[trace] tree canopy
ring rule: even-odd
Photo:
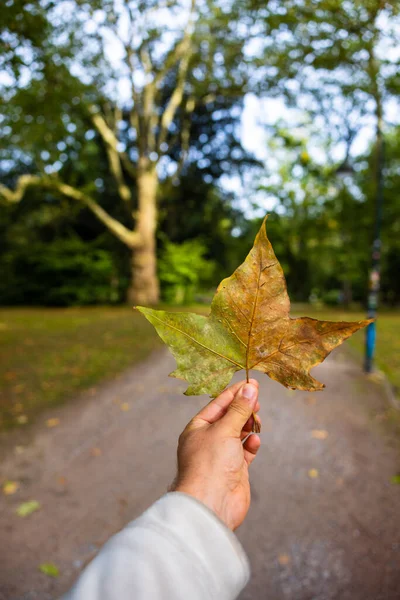
[[[157,260],[166,249],[170,261],[177,256],[170,245],[197,239],[194,253],[217,266],[201,285],[210,286],[234,267],[258,224],[254,208],[265,197],[274,208],[276,219],[270,219],[271,236],[295,299],[306,300],[312,295],[362,300],[365,295],[375,203],[377,158],[385,143],[385,209],[383,227],[383,296],[390,303],[400,300],[394,274],[398,265],[397,218],[399,213],[397,172],[396,113],[400,89],[398,48],[400,33],[399,5],[393,0],[272,0],[266,4],[251,0],[164,1],[96,0],[88,4],[75,0],[29,2],[9,0],[2,11],[0,64],[1,130],[7,142],[0,150],[2,261],[13,284],[1,290],[2,302],[53,302],[52,298],[25,290],[17,273],[30,270],[27,264],[40,264],[43,244],[55,249],[54,261],[43,267],[43,281],[51,281],[60,269],[62,252],[71,257],[80,245],[88,245],[88,264],[64,268],[63,277],[85,278],[85,269],[100,269],[99,292],[85,294],[86,302],[122,300],[126,292],[132,302],[153,303],[159,299]],[[286,117],[266,128],[266,149],[264,165],[243,147],[240,130],[244,101],[250,91],[259,98],[274,98],[287,107]],[[224,179],[253,181],[245,200],[222,185]],[[73,299],[64,302],[84,302],[76,293]],[[36,244],[36,254],[28,250]]]

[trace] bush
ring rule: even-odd
[[[158,268],[163,300],[169,303],[179,305],[192,303],[196,294],[202,286],[206,286],[211,280],[215,267],[214,262],[205,258],[207,250],[203,242],[197,239],[184,242],[181,244],[176,244],[165,240],[163,250],[159,259]]]
[[[330,306],[335,306],[339,305],[342,301],[342,299],[343,295],[341,291],[336,289],[332,289],[334,290],[330,290],[324,294],[323,293],[322,299],[323,303]]]
[[[116,302],[120,299],[120,294],[118,280],[115,276],[115,271],[111,254],[77,238],[71,239],[60,239],[48,244],[37,242],[31,245],[22,245],[2,255],[0,267],[3,274],[0,284],[0,303],[4,305],[12,305],[16,304],[58,306],[83,305]]]

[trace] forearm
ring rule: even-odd
[[[201,600],[205,599],[234,600],[248,581],[249,573],[248,561],[235,535],[206,507],[196,500],[184,494],[173,492],[163,497],[149,508],[143,515],[131,523],[109,541],[82,574],[75,585],[62,600],[141,600],[148,599]]]

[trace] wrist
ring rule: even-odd
[[[199,501],[212,511],[229,529],[233,530],[234,528],[224,509],[224,503],[221,497],[214,493],[209,493],[205,492],[202,485],[179,483],[175,487],[173,491],[184,493]]]

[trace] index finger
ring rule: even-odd
[[[224,416],[229,406],[233,400],[237,391],[247,382],[245,380],[237,383],[224,390],[219,396],[212,400],[195,416],[193,420],[202,421],[208,424],[211,424],[217,421],[223,416]],[[249,382],[258,387],[258,382],[254,379],[250,379]],[[255,408],[255,412],[260,409],[258,400]]]

